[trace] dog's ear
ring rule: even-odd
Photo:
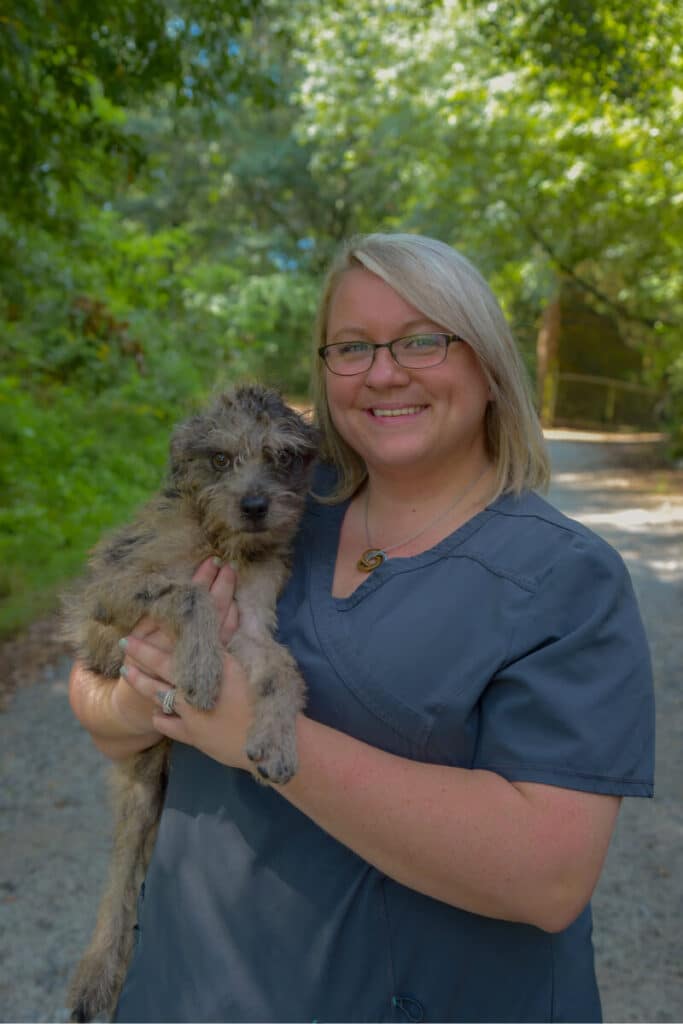
[[[279,409],[278,419],[299,454],[306,459],[311,459],[317,455],[320,443],[320,434],[317,428],[312,424],[307,416],[281,401]]]
[[[263,409],[267,416],[273,419],[285,417],[292,411],[290,406],[286,403],[280,391],[273,388],[264,387],[260,389],[260,399]]]
[[[214,400],[208,411],[212,414],[219,417],[239,403],[240,388],[224,391],[217,395]]]
[[[185,446],[182,429],[182,425],[174,430],[170,443],[168,473],[169,482],[176,487],[181,486],[181,479],[183,475],[183,466],[186,465],[186,458],[184,458]]]
[[[169,466],[168,473],[169,481],[173,486],[182,490],[184,485],[187,481],[189,468],[192,460],[192,452],[197,436],[201,433],[204,417],[196,415],[176,426],[171,436],[169,452]]]
[[[300,433],[304,443],[304,455],[308,461],[312,461],[319,453],[321,441],[321,434],[318,428],[313,424],[306,420],[301,416],[299,416],[300,426]]]
[[[288,417],[289,409],[280,392],[275,388],[259,384],[237,386],[233,395],[233,401],[251,416],[263,423]]]

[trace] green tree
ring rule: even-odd
[[[134,175],[144,154],[143,142],[130,129],[125,113],[166,86],[177,104],[189,103],[196,97],[215,97],[217,89],[240,83],[248,73],[229,46],[245,19],[256,9],[259,0],[228,0],[218,5],[209,0],[186,0],[176,3],[163,0],[121,0],[114,5],[101,0],[6,0],[0,13],[0,158],[4,170],[0,182],[0,208],[14,220],[52,220],[83,193],[100,194],[110,178],[129,179]]]
[[[317,143],[313,166],[325,175],[338,168],[352,179],[354,191],[364,190],[359,227],[372,217],[378,226],[402,226],[437,234],[463,247],[488,274],[523,330],[530,351],[539,310],[554,297],[562,278],[570,277],[596,309],[616,314],[623,336],[644,350],[652,380],[665,381],[673,392],[682,349],[683,279],[677,254],[683,240],[683,171],[679,150],[683,126],[682,57],[683,10],[668,0],[598,3],[540,0],[419,4],[417,0],[401,0],[390,5],[372,4],[361,12],[350,2],[323,8],[314,4],[299,28],[302,78],[297,97],[303,111],[297,130]]]
[[[321,4],[314,0],[127,0],[108,8],[101,0],[7,0],[0,14],[0,422],[0,628],[8,630],[51,598],[50,586],[81,564],[85,547],[156,486],[163,469],[169,427],[215,385],[244,374],[266,378],[300,394],[306,385],[308,338],[320,275],[338,241],[356,231],[405,229],[438,235],[468,252],[502,295],[532,367],[540,314],[569,279],[596,310],[616,316],[622,336],[644,353],[646,371],[666,391],[673,430],[683,419],[683,283],[678,254],[682,240],[683,171],[680,162],[683,11],[669,0],[402,0]]]

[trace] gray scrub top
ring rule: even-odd
[[[653,787],[653,697],[648,649],[630,580],[619,555],[589,530],[569,520],[533,493],[500,498],[435,547],[413,558],[390,558],[347,599],[330,597],[340,527],[346,506],[309,505],[298,540],[294,572],[279,604],[280,636],[296,657],[309,688],[307,715],[377,747],[419,761],[490,770],[512,781],[526,780],[595,793],[651,796]],[[158,839],[140,899],[137,945],[118,1008],[118,1021],[599,1021],[602,1013],[594,974],[590,907],[562,933],[550,934],[530,925],[491,919],[454,908],[395,883],[318,827],[273,790],[256,783],[249,774],[220,765],[191,748],[176,743]],[[410,828],[420,830],[419,814]]]

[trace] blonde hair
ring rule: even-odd
[[[323,456],[333,462],[338,472],[337,486],[327,500],[336,503],[352,496],[368,475],[363,459],[343,440],[331,420],[326,393],[326,370],[317,350],[325,344],[330,304],[341,277],[351,269],[362,267],[378,276],[430,320],[465,339],[477,356],[492,392],[485,419],[486,446],[496,471],[495,497],[505,492],[519,493],[526,488],[546,489],[550,475],[549,461],[538,417],[533,405],[527,375],[504,314],[485,280],[469,261],[446,243],[420,235],[375,233],[352,238],[341,247],[328,272],[323,287],[315,322],[312,387],[316,423],[322,434]]]

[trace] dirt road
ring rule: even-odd
[[[651,449],[647,444],[605,443],[592,439],[568,441],[559,432],[549,437],[555,477],[550,497],[557,506],[605,537],[625,558],[635,586],[652,651],[657,697],[656,799],[624,801],[607,863],[594,899],[595,937],[598,971],[606,1021],[683,1021],[683,475],[677,480],[655,470],[643,471]]]
[[[642,468],[651,447],[554,434],[549,437],[556,476],[550,498],[564,511],[596,530],[623,553],[632,575],[651,642],[658,695],[657,795],[654,801],[626,800],[594,903],[597,958],[606,1021],[683,1021],[683,690],[683,481],[672,475]],[[107,854],[108,816],[104,807],[105,765],[69,712],[66,689],[67,661],[61,660],[30,685],[20,687],[0,719],[0,762],[3,776],[0,803],[0,1021],[66,1021],[65,990],[67,976],[91,928]]]

